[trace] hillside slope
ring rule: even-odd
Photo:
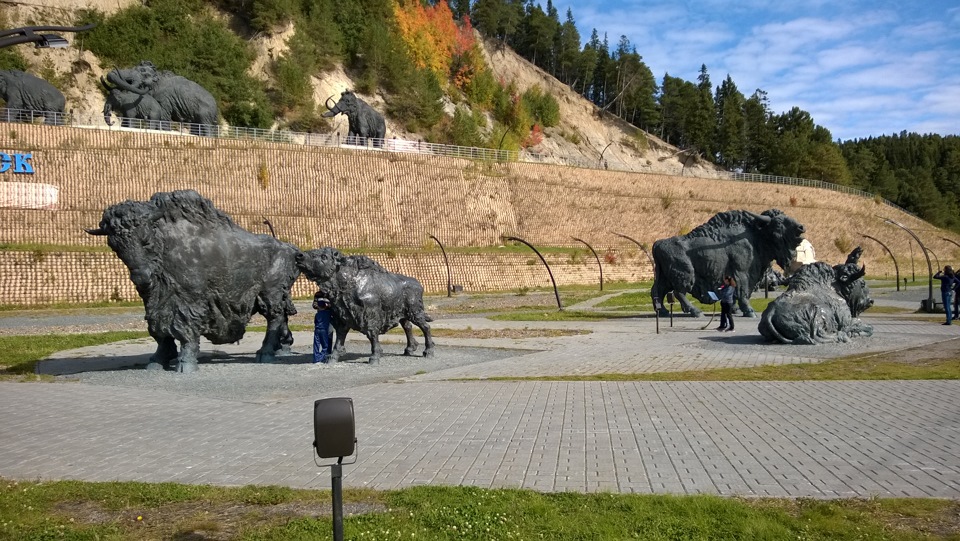
[[[677,149],[611,115],[598,116],[599,109],[553,77],[507,48],[500,48],[485,42],[484,49],[488,64],[499,81],[515,83],[520,92],[536,85],[556,98],[560,105],[561,121],[559,126],[545,130],[543,142],[525,153],[524,159],[551,163],[590,167],[606,166],[618,170],[714,177],[719,173],[716,167],[701,160],[681,161]],[[83,36],[71,36],[72,47],[60,50],[34,49],[24,45],[21,50],[35,73],[57,73],[57,81],[67,99],[67,111],[72,110],[79,123],[106,127],[102,117],[103,97],[98,80],[113,66],[103,65],[95,55],[82,49]],[[71,24],[76,10],[90,8],[109,13],[140,2],[133,0],[31,0],[2,8],[11,27],[40,24]],[[258,55],[250,70],[251,75],[269,83],[271,62],[286,50],[286,41],[292,34],[292,28],[277,30],[273,35],[257,34],[248,41]],[[312,77],[314,102],[321,108],[324,100],[356,85],[340,67]],[[408,132],[387,118],[387,137],[422,141],[422,135]],[[346,119],[341,116],[334,120],[332,131],[346,133]],[[379,96],[363,96],[373,107],[383,110],[383,99]],[[454,105],[447,99],[446,111],[452,115]]]

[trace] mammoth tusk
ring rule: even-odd
[[[102,74],[100,77],[100,81],[103,87],[108,91],[112,89],[110,85],[106,80]]]
[[[107,235],[108,233],[101,227],[102,228],[92,229],[85,229],[84,231],[89,234],[92,235],[99,235],[97,236]]]
[[[326,99],[328,100],[325,100],[325,105],[328,109],[332,111],[336,106],[336,102],[332,108],[329,104],[329,102],[332,100],[333,96],[332,94],[331,96]]]

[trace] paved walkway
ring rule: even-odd
[[[386,489],[425,484],[443,484],[530,488],[535,490],[819,497],[924,496],[960,498],[960,381],[797,382],[584,382],[482,381],[488,377],[647,371],[815,361],[852,353],[911,347],[960,337],[960,328],[889,316],[866,317],[877,328],[874,338],[830,346],[775,346],[760,343],[755,321],[738,318],[736,334],[699,330],[707,321],[677,317],[673,328],[663,319],[659,336],[652,318],[543,324],[494,322],[483,319],[445,319],[436,327],[573,327],[591,329],[592,334],[555,338],[475,340],[439,339],[438,344],[517,348],[516,356],[317,395],[286,397],[268,402],[228,401],[194,393],[81,383],[31,384],[0,382],[0,476],[9,478],[166,481],[228,485],[277,484],[295,487],[329,488],[329,471],[314,465],[311,446],[313,400],[327,396],[351,396],[356,403],[359,461],[345,468],[344,486]],[[258,339],[234,347],[255,351]],[[308,335],[304,332],[296,339],[303,349]]]

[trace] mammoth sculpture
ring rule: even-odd
[[[358,137],[363,139],[372,138],[375,146],[381,146],[386,134],[385,120],[382,115],[355,95],[352,91],[347,90],[341,93],[339,101],[331,107],[330,102],[332,97],[327,99],[326,104],[328,111],[322,114],[323,117],[330,118],[342,113],[348,117],[349,137]]]
[[[136,66],[126,69],[115,69],[107,74],[106,81],[101,81],[106,86],[113,86],[132,93],[151,96],[163,109],[163,117],[176,122],[191,123],[190,132],[197,135],[216,135],[219,118],[217,103],[212,94],[195,82],[168,71],[159,71],[151,61],[143,61]]]
[[[147,369],[170,368],[170,361],[177,359],[176,371],[186,373],[197,371],[200,336],[205,337],[215,344],[233,343],[241,339],[253,314],[260,313],[267,319],[267,332],[256,358],[258,362],[274,362],[278,351],[293,343],[287,317],[296,313],[290,295],[291,288],[300,273],[296,263],[298,248],[267,235],[254,234],[242,229],[208,200],[193,190],[155,193],[149,201],[126,201],[107,208],[97,229],[86,230],[90,235],[106,235],[108,244],[130,270],[130,277],[143,301],[148,330],[158,345]],[[179,354],[176,341],[180,342]]]
[[[795,250],[802,240],[804,226],[777,209],[770,209],[758,215],[744,210],[720,212],[688,234],[655,241],[652,248],[655,272],[651,295],[662,300],[670,292],[674,293],[684,312],[699,318],[703,313],[684,297],[688,292],[702,303],[710,304],[709,292],[715,291],[724,276],[733,276],[737,283],[737,303],[744,316],[756,317],[749,303],[750,295],[757,287],[771,261],[776,261],[781,268],[786,268],[796,257]]]
[[[16,70],[2,70],[0,74],[0,96],[5,102],[6,111],[3,117],[4,121],[23,120],[31,120],[36,117],[43,117],[46,124],[62,124],[65,105],[64,95],[58,89],[48,82],[31,74]]]
[[[858,246],[849,256],[846,263],[832,267],[821,261],[802,266],[791,278],[789,288],[764,309],[758,328],[761,334],[768,340],[788,344],[812,344],[828,342],[847,342],[851,336],[872,336],[873,328],[856,317],[873,304],[868,287],[864,279],[865,267],[858,264],[862,249]]]
[[[140,94],[114,87],[110,87],[102,77],[101,81],[107,93],[103,111],[104,121],[111,127],[114,123],[110,116],[115,111],[120,118],[122,127],[140,127],[136,120],[145,120],[148,129],[169,129],[170,117],[150,94]]]
[[[425,338],[424,357],[431,357],[435,348],[429,324],[432,320],[425,312],[423,302],[423,287],[417,279],[389,272],[367,256],[345,256],[333,248],[327,247],[306,252],[297,256],[297,265],[306,277],[315,282],[331,301],[331,322],[336,332],[336,340],[330,358],[331,362],[336,362],[345,349],[344,344],[347,333],[352,329],[364,333],[371,343],[370,364],[377,364],[383,354],[378,337],[399,324],[405,332],[407,344],[403,355],[412,355],[419,346],[413,335],[412,325],[419,327]]]

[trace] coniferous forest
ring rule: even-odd
[[[238,126],[267,127],[279,120],[283,127],[303,131],[324,131],[324,122],[313,100],[310,78],[340,63],[352,76],[358,91],[383,95],[389,117],[431,141],[494,148],[524,148],[539,143],[543,129],[559,123],[559,108],[554,98],[535,87],[521,92],[508,81],[498,81],[485,64],[473,31],[521,55],[608,113],[729,170],[822,180],[874,192],[939,226],[960,231],[960,138],[954,135],[902,133],[836,142],[829,131],[798,106],[784,112],[772,111],[764,89],[741,90],[729,74],[717,82],[702,64],[696,82],[652,72],[626,36],[612,37],[595,28],[587,39],[579,34],[573,12],[558,13],[551,0],[452,0],[448,2],[424,0],[147,0],[109,16],[93,11],[82,11],[75,23],[98,22],[83,44],[110,65],[132,65],[144,58],[199,82],[217,97],[225,121]],[[247,74],[254,56],[245,38],[292,26],[295,30],[284,53],[269,66],[274,80],[267,84]],[[23,68],[24,62],[13,49],[0,50],[0,69]],[[460,105],[452,118],[444,114],[441,100],[445,95]],[[220,14],[231,13],[245,26],[240,31]]]

